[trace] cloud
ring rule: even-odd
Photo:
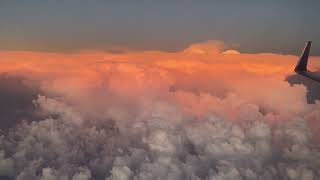
[[[235,50],[227,50],[225,51],[221,54],[228,55],[236,55],[240,54],[240,52]]]
[[[219,41],[209,40],[209,41],[193,44],[186,48],[183,52],[189,54],[189,53],[192,54],[206,55],[213,54],[220,54],[226,46],[223,42]]]
[[[5,158],[5,156],[4,151],[1,151],[0,154],[0,177],[4,177],[5,176],[9,177],[13,176],[14,172],[13,171],[13,166],[14,162],[9,158]]]
[[[36,120],[37,118],[35,113],[35,109],[32,102],[37,96],[41,92],[37,85],[33,82],[26,81],[23,77],[7,74],[3,73],[5,74],[0,74],[0,111],[1,117],[0,130],[7,130],[12,127],[13,127],[19,122],[23,120]]]
[[[319,83],[318,83],[314,81],[304,77],[300,75],[289,75],[286,80],[291,84],[303,84],[307,89],[307,99],[309,103],[315,103],[315,101],[320,99],[320,94],[318,92],[320,91],[320,87]]]
[[[169,53],[155,51],[141,52],[128,51],[120,54],[101,52],[82,52],[74,54],[62,54],[27,52],[0,52],[4,65],[0,67],[0,72],[21,76],[29,82],[37,82],[42,91],[28,101],[41,117],[41,121],[19,122],[13,129],[0,135],[0,176],[18,179],[106,179],[124,180],[173,179],[212,179],[216,180],[239,179],[319,179],[320,150],[317,144],[319,140],[316,128],[319,124],[320,105],[318,100],[313,104],[309,104],[306,97],[307,89],[302,85],[290,85],[285,79],[290,74],[297,57],[288,55],[266,54],[245,54],[227,55],[223,53],[226,46],[220,42],[210,41],[206,43],[193,45],[181,52]]]

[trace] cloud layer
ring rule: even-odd
[[[1,52],[0,56],[3,62],[0,71],[27,79],[38,84],[43,92],[33,99],[34,109],[43,116],[42,121],[22,122],[0,136],[0,176],[18,179],[105,179],[109,180],[186,179],[195,180],[200,179],[221,180],[236,179],[251,180],[288,179],[293,180],[297,179],[310,180],[320,178],[320,154],[318,132],[320,117],[320,103],[308,104],[306,96],[307,92],[303,85],[290,85],[285,79],[291,73],[297,57],[288,55],[266,54],[242,54],[233,50],[227,50],[222,42],[211,41],[193,45],[183,51],[174,53],[156,52],[128,52],[121,54],[116,54],[97,52],[85,52],[74,54],[61,54],[18,52]]]

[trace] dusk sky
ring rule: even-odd
[[[0,5],[0,50],[21,50],[54,51],[62,52],[89,49],[107,50],[116,48],[176,51],[183,49],[193,43],[209,40],[220,40],[243,52],[269,52],[287,54],[299,54],[304,45],[305,41],[310,40],[314,41],[313,54],[320,54],[320,26],[319,19],[320,1],[313,0],[309,1],[286,0],[280,1],[273,0],[267,1],[210,1],[206,0],[197,2],[189,0],[181,1],[110,1],[94,0],[90,1],[80,0],[61,1],[57,0],[30,0],[26,1],[8,0],[1,0]]]

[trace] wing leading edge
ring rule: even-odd
[[[310,42],[307,42],[306,47],[305,47],[300,59],[297,64],[295,68],[295,71],[296,73],[306,77],[315,81],[320,82],[320,75],[319,73],[311,72],[307,69],[308,60],[310,52],[311,46],[312,41],[308,41]]]

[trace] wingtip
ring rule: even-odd
[[[309,41],[308,40],[306,47],[304,49],[299,61],[298,62],[294,70],[296,71],[294,72],[298,72],[296,73],[307,71],[307,67],[309,54],[311,46],[311,43],[313,42]]]

